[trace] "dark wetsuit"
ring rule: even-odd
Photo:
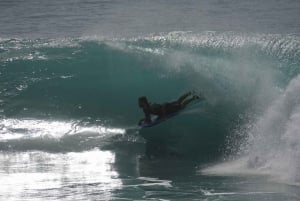
[[[144,122],[148,123],[151,122],[151,115],[155,115],[158,117],[155,119],[162,119],[167,117],[168,115],[176,113],[185,108],[185,106],[189,104],[191,101],[201,98],[197,95],[195,95],[194,96],[192,92],[187,92],[189,93],[184,94],[181,96],[175,101],[162,104],[150,103],[148,102],[146,97],[140,97],[139,100],[139,106],[144,109],[143,110],[145,115],[145,118],[140,120],[139,124],[143,123]],[[191,96],[192,94],[193,96],[189,98],[187,97]]]
[[[177,101],[173,101],[175,102],[167,103],[164,105],[165,109],[165,113],[166,115],[180,111],[182,108],[183,110],[183,106]]]
[[[162,104],[158,104],[154,103],[150,104],[149,107],[143,109],[144,112],[146,117],[146,121],[151,121],[150,115],[156,115],[159,117],[157,118],[162,118],[167,115],[180,111],[182,109],[183,109],[181,104],[177,101],[174,101],[174,102]]]

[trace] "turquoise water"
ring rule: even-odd
[[[0,198],[6,200],[299,200],[300,162],[300,76],[299,1],[293,1],[185,1],[53,1],[0,1]],[[157,102],[171,101],[190,90],[201,92],[207,100],[193,105],[179,115],[152,128],[140,129],[136,124],[143,115],[137,103],[138,96],[147,96],[150,101]],[[151,158],[145,157],[145,153],[150,153]]]

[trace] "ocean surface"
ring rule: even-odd
[[[278,201],[300,201],[300,0],[294,0],[171,0],[38,0],[0,0],[0,200],[13,201],[70,200],[158,200],[253,201],[267,200]],[[189,106],[180,114],[154,127],[141,129],[136,124],[144,115],[137,103],[138,96],[147,96],[151,102],[162,103],[176,99],[190,90],[203,95],[207,100]]]

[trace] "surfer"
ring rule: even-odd
[[[191,98],[190,96],[194,93],[190,92],[189,92],[181,96],[175,101],[162,104],[153,103],[149,103],[146,97],[144,96],[140,97],[138,100],[139,107],[142,108],[145,115],[145,118],[144,118],[139,121],[139,125],[143,124],[142,123],[142,122],[151,123],[151,115],[156,115],[158,119],[162,119],[166,117],[167,115],[178,112],[186,107],[189,103],[193,101],[193,100],[200,99],[200,96],[194,94]],[[201,97],[201,98],[205,99],[202,97]]]

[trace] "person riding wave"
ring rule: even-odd
[[[189,92],[181,96],[175,101],[162,104],[153,103],[149,103],[147,98],[145,96],[139,97],[138,102],[139,107],[142,108],[145,115],[145,118],[144,118],[139,121],[140,126],[143,122],[147,123],[151,123],[151,115],[156,115],[158,119],[162,119],[166,117],[167,115],[178,112],[183,109],[191,102],[194,100],[201,99],[199,98],[204,99],[204,98],[197,95],[195,95],[191,92]],[[191,97],[190,97],[192,94],[193,96]]]

